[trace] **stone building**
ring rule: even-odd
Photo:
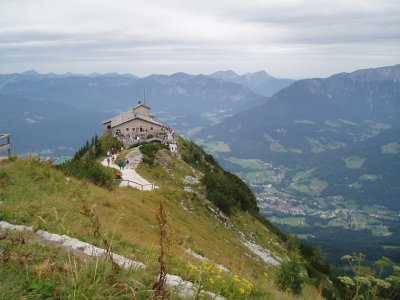
[[[104,128],[105,133],[110,132],[114,135],[127,138],[132,137],[136,137],[147,138],[150,134],[154,136],[158,134],[164,130],[163,125],[154,120],[155,116],[150,113],[150,108],[144,104],[142,104],[140,100],[137,105],[131,110],[127,112],[122,113],[110,119],[103,122]]]

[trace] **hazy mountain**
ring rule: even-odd
[[[111,115],[110,114],[86,109],[80,109],[63,103],[35,101],[17,96],[4,94],[0,94],[0,128],[2,133],[10,133],[12,137],[13,152],[23,153],[44,151],[50,155],[70,155],[88,139],[90,139],[95,133],[102,134],[102,121]]]
[[[246,87],[255,92],[267,97],[271,96],[283,88],[287,87],[294,82],[294,80],[288,79],[278,78],[274,78],[264,71],[262,71],[251,73],[247,73],[243,75],[239,75],[231,70],[225,71],[219,71],[214,73],[210,75],[210,77],[220,79],[229,82],[240,84]]]
[[[335,179],[335,185],[330,184],[325,188],[321,194],[322,196],[340,194],[344,195],[346,198],[359,200],[360,203],[371,206],[379,204],[395,211],[400,211],[400,203],[398,200],[400,196],[400,129],[389,129],[376,136],[348,147],[329,153],[322,154],[314,164],[314,168],[312,175],[326,182],[330,182],[333,176]]]
[[[286,160],[299,158],[300,163],[304,155],[315,154],[344,147],[373,136],[386,129],[400,125],[400,83],[399,79],[400,65],[392,67],[387,67],[357,71],[349,74],[345,73],[332,76],[326,79],[310,79],[297,81],[290,86],[277,93],[264,104],[260,106],[237,114],[212,127],[203,130],[198,136],[202,138],[209,136],[214,140],[219,140],[227,142],[234,156],[264,158],[282,163]],[[247,147],[250,143],[255,147]]]
[[[143,100],[143,93],[146,89],[147,103],[161,121],[185,132],[198,126],[205,126],[219,121],[228,115],[258,104],[264,100],[261,96],[238,84],[222,81],[202,75],[195,76],[182,73],[177,73],[172,75],[153,75],[140,79],[130,76],[118,76],[114,74],[99,76],[71,76],[59,78],[51,77],[46,77],[39,80],[17,80],[7,83],[0,91],[10,94],[15,94],[35,100],[41,100],[59,102],[79,107],[115,113],[127,110],[136,105],[138,100]]]
[[[29,70],[21,73],[1,74],[0,75],[0,88],[4,87],[6,84],[15,82],[26,81],[35,81],[47,78],[64,78],[74,76],[78,76],[77,74],[69,73],[60,74],[52,73],[41,74],[34,70]]]
[[[216,125],[203,130],[197,135],[198,141],[211,152],[217,153],[221,163],[245,179],[256,193],[262,214],[273,217],[273,221],[286,231],[294,231],[314,245],[320,246],[332,261],[340,262],[340,257],[348,253],[366,251],[370,259],[383,255],[400,260],[400,236],[397,232],[400,221],[400,171],[400,65],[390,67],[361,70],[351,73],[341,73],[325,79],[310,79],[298,81],[274,95],[261,106],[238,113]],[[368,251],[364,249],[366,241],[370,241]]]

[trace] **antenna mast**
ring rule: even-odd
[[[144,106],[146,106],[146,89],[144,89],[144,97],[143,98],[144,102]]]

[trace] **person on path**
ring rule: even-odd
[[[115,159],[113,154],[111,158],[112,164],[114,164],[114,161]]]
[[[110,157],[107,157],[107,163],[109,167],[110,164]]]
[[[121,161],[119,162],[118,163],[119,169],[122,170],[123,168],[123,162]]]

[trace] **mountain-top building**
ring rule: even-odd
[[[135,136],[140,136],[144,137],[148,134],[153,133],[157,133],[163,130],[163,125],[154,120],[155,116],[150,113],[150,108],[144,104],[142,104],[140,100],[137,105],[131,110],[127,112],[122,113],[110,119],[103,122],[105,132],[111,132],[114,134],[112,135],[128,137]]]
[[[105,133],[111,132],[115,136],[123,142],[126,147],[141,141],[154,142],[159,142],[168,145],[172,153],[178,152],[179,147],[175,138],[175,134],[172,129],[157,122],[154,115],[150,113],[150,108],[140,101],[139,101],[137,105],[127,112],[122,113],[114,117],[103,122]]]

